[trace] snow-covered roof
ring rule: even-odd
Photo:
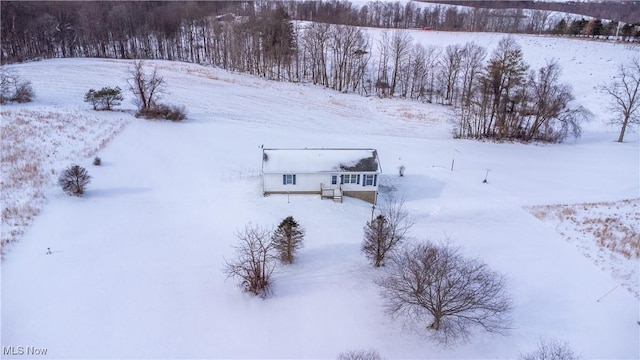
[[[380,172],[381,168],[379,162],[376,149],[348,148],[315,148],[293,149],[271,149],[265,148],[263,151],[263,173],[307,173],[330,172]]]

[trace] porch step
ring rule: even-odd
[[[334,196],[333,199],[336,202],[341,202],[342,204],[342,196]]]

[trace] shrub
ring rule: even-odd
[[[78,165],[72,165],[72,166],[63,171],[58,181],[64,192],[70,195],[75,196],[80,196],[84,194],[87,184],[90,182],[91,176],[89,176],[86,169]]]
[[[161,104],[157,104],[152,106],[147,109],[139,111],[136,116],[141,117],[148,119],[161,119],[170,120],[175,122],[180,121],[186,119],[186,109],[182,106],[177,106]]]
[[[272,254],[273,245],[271,241],[270,230],[259,226],[247,225],[243,232],[237,232],[236,235],[239,241],[239,245],[235,247],[236,253],[236,258],[231,261],[227,261],[224,270],[228,277],[240,278],[240,284],[244,291],[253,295],[263,297],[267,297],[271,292],[272,284],[270,280],[271,275],[275,268],[274,258]]]
[[[537,349],[529,353],[520,355],[518,359],[521,360],[576,360],[579,358],[573,351],[566,342],[562,343],[556,340],[542,340],[541,338]]]
[[[337,360],[381,360],[383,359],[379,353],[375,350],[361,350],[359,351],[350,351],[341,353],[337,356]]]
[[[10,70],[0,69],[0,104],[5,104],[9,102],[15,102],[22,103],[31,102],[34,96],[34,92],[30,82],[20,79],[20,77]]]
[[[101,164],[101,158],[99,157],[95,157],[93,161],[93,165],[96,166],[101,166],[102,162]]]
[[[112,110],[112,107],[119,105],[123,98],[121,90],[119,87],[112,88],[108,87],[103,87],[102,89],[97,91],[91,88],[85,95],[84,102],[90,102],[93,106],[93,110]]]

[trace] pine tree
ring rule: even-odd
[[[85,95],[84,102],[90,102],[93,106],[93,110],[104,110],[111,111],[113,106],[121,105],[120,104],[123,99],[123,96],[119,87],[112,88],[108,87],[103,87],[102,89],[97,91],[91,88]]]
[[[87,184],[90,182],[91,178],[86,169],[78,165],[72,165],[72,166],[64,170],[59,179],[59,184],[62,188],[64,192],[70,195],[75,196],[80,196],[84,194]]]
[[[293,263],[296,250],[302,247],[302,241],[304,237],[304,231],[292,216],[288,216],[281,222],[272,237],[272,241],[280,259],[283,263],[288,264]]]
[[[567,31],[567,23],[565,19],[563,18],[558,22],[554,28],[553,33],[556,34],[565,34]]]

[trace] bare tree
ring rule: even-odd
[[[73,165],[66,169],[65,169],[59,178],[58,183],[62,188],[64,192],[70,195],[75,196],[79,196],[83,195],[87,186],[91,179],[86,169],[78,165]]]
[[[231,261],[225,260],[226,265],[224,270],[228,277],[232,277],[240,279],[240,283],[244,291],[256,296],[267,297],[271,292],[272,284],[270,279],[275,267],[275,259],[272,254],[273,244],[271,241],[271,233],[269,229],[260,226],[248,224],[243,231],[235,233],[240,243],[235,247],[236,253],[236,258]]]
[[[611,109],[619,118],[613,119],[613,123],[622,125],[617,142],[623,142],[624,137],[627,127],[640,124],[640,58],[636,57],[632,59],[630,64],[620,64],[618,69],[617,76],[611,83],[604,85],[598,87],[600,91],[608,95],[614,100],[611,105]]]
[[[281,222],[273,234],[272,237],[273,246],[281,261],[286,264],[290,264],[294,262],[295,251],[302,247],[302,243],[304,236],[304,232],[296,220],[292,216],[288,216]]]
[[[541,339],[537,349],[526,354],[522,354],[517,358],[520,360],[576,360],[579,358],[565,341],[562,343],[557,340],[545,340]]]
[[[367,258],[373,262],[374,267],[379,267],[384,265],[385,256],[396,247],[404,240],[409,229],[413,226],[413,222],[404,206],[404,200],[392,195],[387,198],[387,201],[378,208],[380,214],[365,225],[364,230],[364,237],[361,249]]]
[[[581,106],[575,107],[570,106],[574,98],[570,86],[559,82],[561,70],[557,61],[551,60],[536,72],[531,72],[527,84],[529,102],[522,113],[522,117],[527,119],[526,124],[519,126],[522,133],[517,136],[526,141],[537,139],[554,142],[561,142],[570,134],[577,138],[581,133],[580,121],[590,117],[591,113]]]
[[[445,90],[443,101],[447,104],[451,104],[454,103],[454,94],[458,80],[459,74],[461,70],[464,52],[464,48],[458,44],[453,45],[448,45],[445,49],[444,53],[442,53],[440,61],[440,81]]]
[[[467,340],[473,328],[479,328],[492,333],[505,334],[509,328],[512,302],[506,291],[506,281],[504,276],[491,270],[479,260],[466,258],[459,254],[458,250],[448,245],[436,245],[428,242],[409,245],[391,255],[387,274],[376,281],[382,288],[382,292],[387,312],[394,317],[399,317],[424,329],[431,338],[444,345],[449,345],[459,340]]]
[[[136,59],[130,72],[132,78],[128,80],[131,92],[136,96],[136,101],[139,108],[139,113],[142,114],[149,112],[157,103],[157,101],[165,89],[166,84],[163,77],[160,76],[157,72],[157,68],[153,67],[151,74],[146,73],[144,67],[144,63]]]
[[[392,37],[390,47],[390,54],[392,58],[392,64],[393,68],[391,76],[391,80],[389,92],[389,96],[393,97],[394,96],[400,75],[401,69],[408,65],[407,60],[411,52],[411,45],[413,41],[412,37],[406,31],[394,31]]]
[[[329,83],[327,71],[328,55],[328,45],[334,31],[331,25],[312,22],[308,27],[304,33],[302,39],[302,43],[304,51],[305,59],[308,58],[309,69],[313,83],[328,86]]]
[[[405,207],[405,203],[404,198],[396,196],[394,193],[387,195],[382,203],[378,208],[381,214],[385,217],[389,224],[391,233],[391,241],[396,244],[399,243],[405,239],[407,233],[414,224],[413,220]]]
[[[386,97],[390,88],[389,81],[389,64],[391,53],[391,46],[388,32],[386,30],[381,33],[381,37],[377,41],[377,49],[379,56],[377,68],[377,76],[375,82],[376,91],[379,96]]]
[[[358,56],[363,55],[362,50],[367,46],[366,41],[362,32],[359,28],[351,26],[344,26],[340,25],[332,27],[332,37],[328,43],[329,47],[333,56],[331,63],[332,84],[332,88],[341,91],[347,90],[355,79],[356,73],[359,69],[356,67]]]
[[[464,45],[462,52],[461,66],[462,76],[462,95],[461,95],[463,106],[468,106],[471,100],[471,95],[473,87],[482,70],[482,65],[486,56],[486,49],[474,42],[469,42]]]
[[[392,248],[389,223],[383,215],[378,215],[376,218],[366,224],[364,228],[364,239],[361,248],[366,257],[373,262],[374,267],[381,267],[386,252]]]

